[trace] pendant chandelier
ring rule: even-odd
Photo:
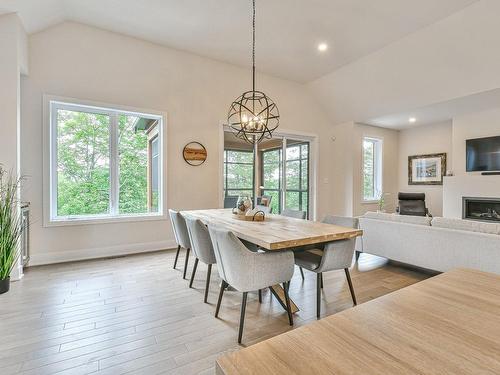
[[[245,92],[232,102],[228,114],[228,124],[234,132],[235,136],[252,144],[259,143],[264,139],[268,139],[272,138],[272,133],[279,125],[279,111],[275,103],[264,93],[255,89],[255,0],[253,0],[253,14],[252,55],[252,90]]]

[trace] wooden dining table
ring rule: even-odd
[[[270,214],[266,215],[264,221],[247,221],[236,218],[231,209],[206,209],[202,210],[181,211],[181,214],[199,219],[206,225],[216,225],[230,230],[239,238],[254,244],[266,251],[281,251],[307,245],[320,245],[330,242],[353,238],[362,235],[362,230],[308,220],[305,220]],[[274,285],[269,288],[285,310],[286,309],[284,291],[280,285]],[[291,300],[292,313],[299,311],[298,306]]]
[[[321,375],[373,374],[378,375],[436,375],[440,374],[459,375],[491,375],[500,374],[500,275],[469,269],[456,269],[434,277],[293,330],[236,352],[226,354],[217,359],[216,374],[221,375],[283,374],[302,375],[316,374]]]

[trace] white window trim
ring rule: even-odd
[[[380,188],[380,194],[383,194],[383,139],[381,138],[369,136],[363,136],[362,140],[361,155],[361,200],[362,204],[374,204],[379,202],[379,199],[365,199],[364,194],[363,188],[364,178],[364,149],[363,144],[365,140],[375,141],[375,161],[376,169],[379,173],[374,173],[374,179],[375,189]]]
[[[43,223],[45,227],[75,225],[86,225],[107,223],[130,222],[160,220],[167,220],[166,189],[167,183],[165,169],[166,142],[165,137],[167,132],[166,113],[153,110],[135,108],[118,105],[50,95],[43,95],[43,102],[43,177]],[[67,217],[56,217],[57,207],[57,140],[54,135],[56,130],[56,118],[52,114],[53,109],[56,109],[62,105],[66,109],[73,109],[81,112],[83,106],[95,113],[102,113],[117,112],[130,115],[157,118],[159,122],[158,132],[159,142],[159,166],[160,176],[159,211],[155,213],[117,215],[117,207],[110,206],[110,214]],[[110,141],[110,173],[115,175],[111,179],[117,185],[116,167],[114,169],[112,163],[116,163],[116,158],[111,157],[117,153],[114,143]],[[110,186],[110,192],[113,196],[110,202],[117,202],[117,186]],[[116,126],[111,126],[109,131],[116,132]]]

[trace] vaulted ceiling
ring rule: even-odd
[[[471,0],[257,0],[257,62],[259,71],[301,82],[308,82],[384,47],[477,1]],[[0,13],[17,12],[30,34],[64,21],[75,21],[140,38],[160,44],[242,66],[250,65],[251,29],[251,0],[7,0],[0,0]],[[328,44],[328,49],[324,52],[317,51],[317,45],[323,42]]]

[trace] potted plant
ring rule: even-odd
[[[10,276],[11,272],[16,265],[20,254],[19,240],[22,233],[22,219],[20,214],[19,205],[17,198],[17,192],[20,185],[21,179],[16,177],[12,172],[7,172],[0,164],[0,294],[6,293],[10,287]]]

